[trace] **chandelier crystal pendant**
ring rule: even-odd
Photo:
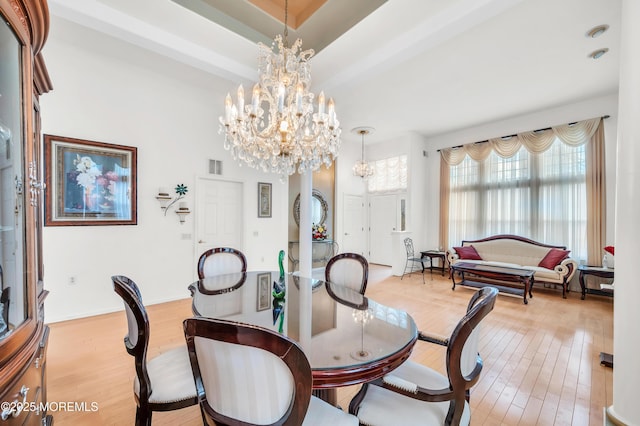
[[[376,130],[371,127],[358,127],[351,130],[353,133],[360,134],[362,138],[361,147],[361,160],[357,161],[353,168],[353,174],[362,178],[366,180],[368,178],[374,174],[374,168],[370,164],[365,161],[364,150],[364,136],[372,133]]]
[[[315,53],[312,49],[301,51],[302,42],[299,38],[291,47],[287,46],[287,1],[285,7],[284,38],[280,35],[276,36],[271,48],[259,42],[258,70],[260,80],[254,85],[250,104],[245,104],[244,88],[241,84],[237,91],[237,104],[228,93],[225,100],[225,115],[221,116],[219,133],[225,133],[224,148],[231,151],[232,157],[254,168],[269,172],[280,174],[282,180],[296,172],[303,173],[316,170],[323,164],[329,167],[337,155],[340,144],[341,131],[332,98],[326,102],[322,91],[317,98],[310,90],[311,76],[309,60]]]

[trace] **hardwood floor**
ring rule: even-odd
[[[600,351],[613,352],[613,302],[611,298],[590,295],[583,302],[577,292],[571,292],[564,301],[559,290],[549,290],[535,286],[533,299],[525,307],[521,297],[499,296],[494,311],[484,320],[480,343],[480,352],[485,362],[480,382],[471,391],[472,425],[603,425],[602,408],[612,404],[612,369],[599,365]],[[124,311],[88,318],[52,324],[47,358],[49,402],[76,402],[97,403],[97,411],[53,411],[55,425],[133,425],[135,410],[132,388],[133,358],[126,353],[123,343],[126,327]],[[371,265],[367,295],[376,301],[408,311],[422,330],[448,335],[464,312],[473,290],[459,287],[452,291],[450,281],[434,272],[432,281],[427,272],[424,285],[418,273],[401,279],[390,276],[390,268]],[[152,356],[184,342],[181,321],[191,315],[190,298],[148,307],[151,329],[151,340],[148,353]],[[168,413],[154,413],[153,425],[202,425],[198,407],[192,407]],[[419,341],[413,351],[412,359],[443,372],[445,349]],[[353,386],[338,390],[339,404],[345,408],[359,387]]]

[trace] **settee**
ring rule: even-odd
[[[562,286],[562,298],[566,298],[569,283],[576,271],[578,266],[577,262],[569,256],[569,251],[563,246],[548,245],[515,235],[497,235],[471,241],[463,241],[460,247],[449,248],[446,253],[450,266],[460,262],[478,263],[492,265],[525,269],[534,271],[534,284],[541,283],[548,283]]]

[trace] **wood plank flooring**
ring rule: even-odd
[[[611,298],[589,295],[583,302],[577,292],[570,292],[567,299],[562,300],[561,291],[536,287],[529,305],[523,305],[521,297],[499,296],[494,311],[484,320],[480,343],[480,352],[485,362],[480,380],[471,393],[472,425],[603,425],[603,408],[612,404],[612,369],[599,365],[600,351],[613,352],[613,302]],[[52,324],[47,360],[48,400],[52,402],[97,402],[97,411],[52,411],[56,425],[133,425],[135,406],[132,389],[133,358],[126,353],[123,343],[126,327],[124,311],[104,315]],[[422,330],[448,335],[464,312],[473,290],[459,287],[452,291],[450,281],[434,272],[432,280],[427,272],[424,285],[418,273],[402,279],[390,276],[390,268],[371,265],[367,296],[381,303],[408,311]],[[184,342],[181,321],[191,315],[190,298],[148,307],[151,327],[150,357]],[[154,413],[153,425],[202,425],[198,407],[192,407],[168,413]],[[420,341],[413,350],[412,359],[443,372],[445,350]],[[347,407],[358,386],[338,389],[339,405]]]

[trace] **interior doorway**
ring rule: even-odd
[[[243,222],[244,214],[242,206],[243,194],[243,183],[202,177],[197,179],[196,190],[196,212],[195,265],[202,252],[214,247],[232,247],[243,251]]]
[[[364,198],[362,195],[354,195],[344,194],[343,225],[344,231],[342,237],[342,252],[348,252],[357,253],[367,257],[365,253],[366,244]]]

